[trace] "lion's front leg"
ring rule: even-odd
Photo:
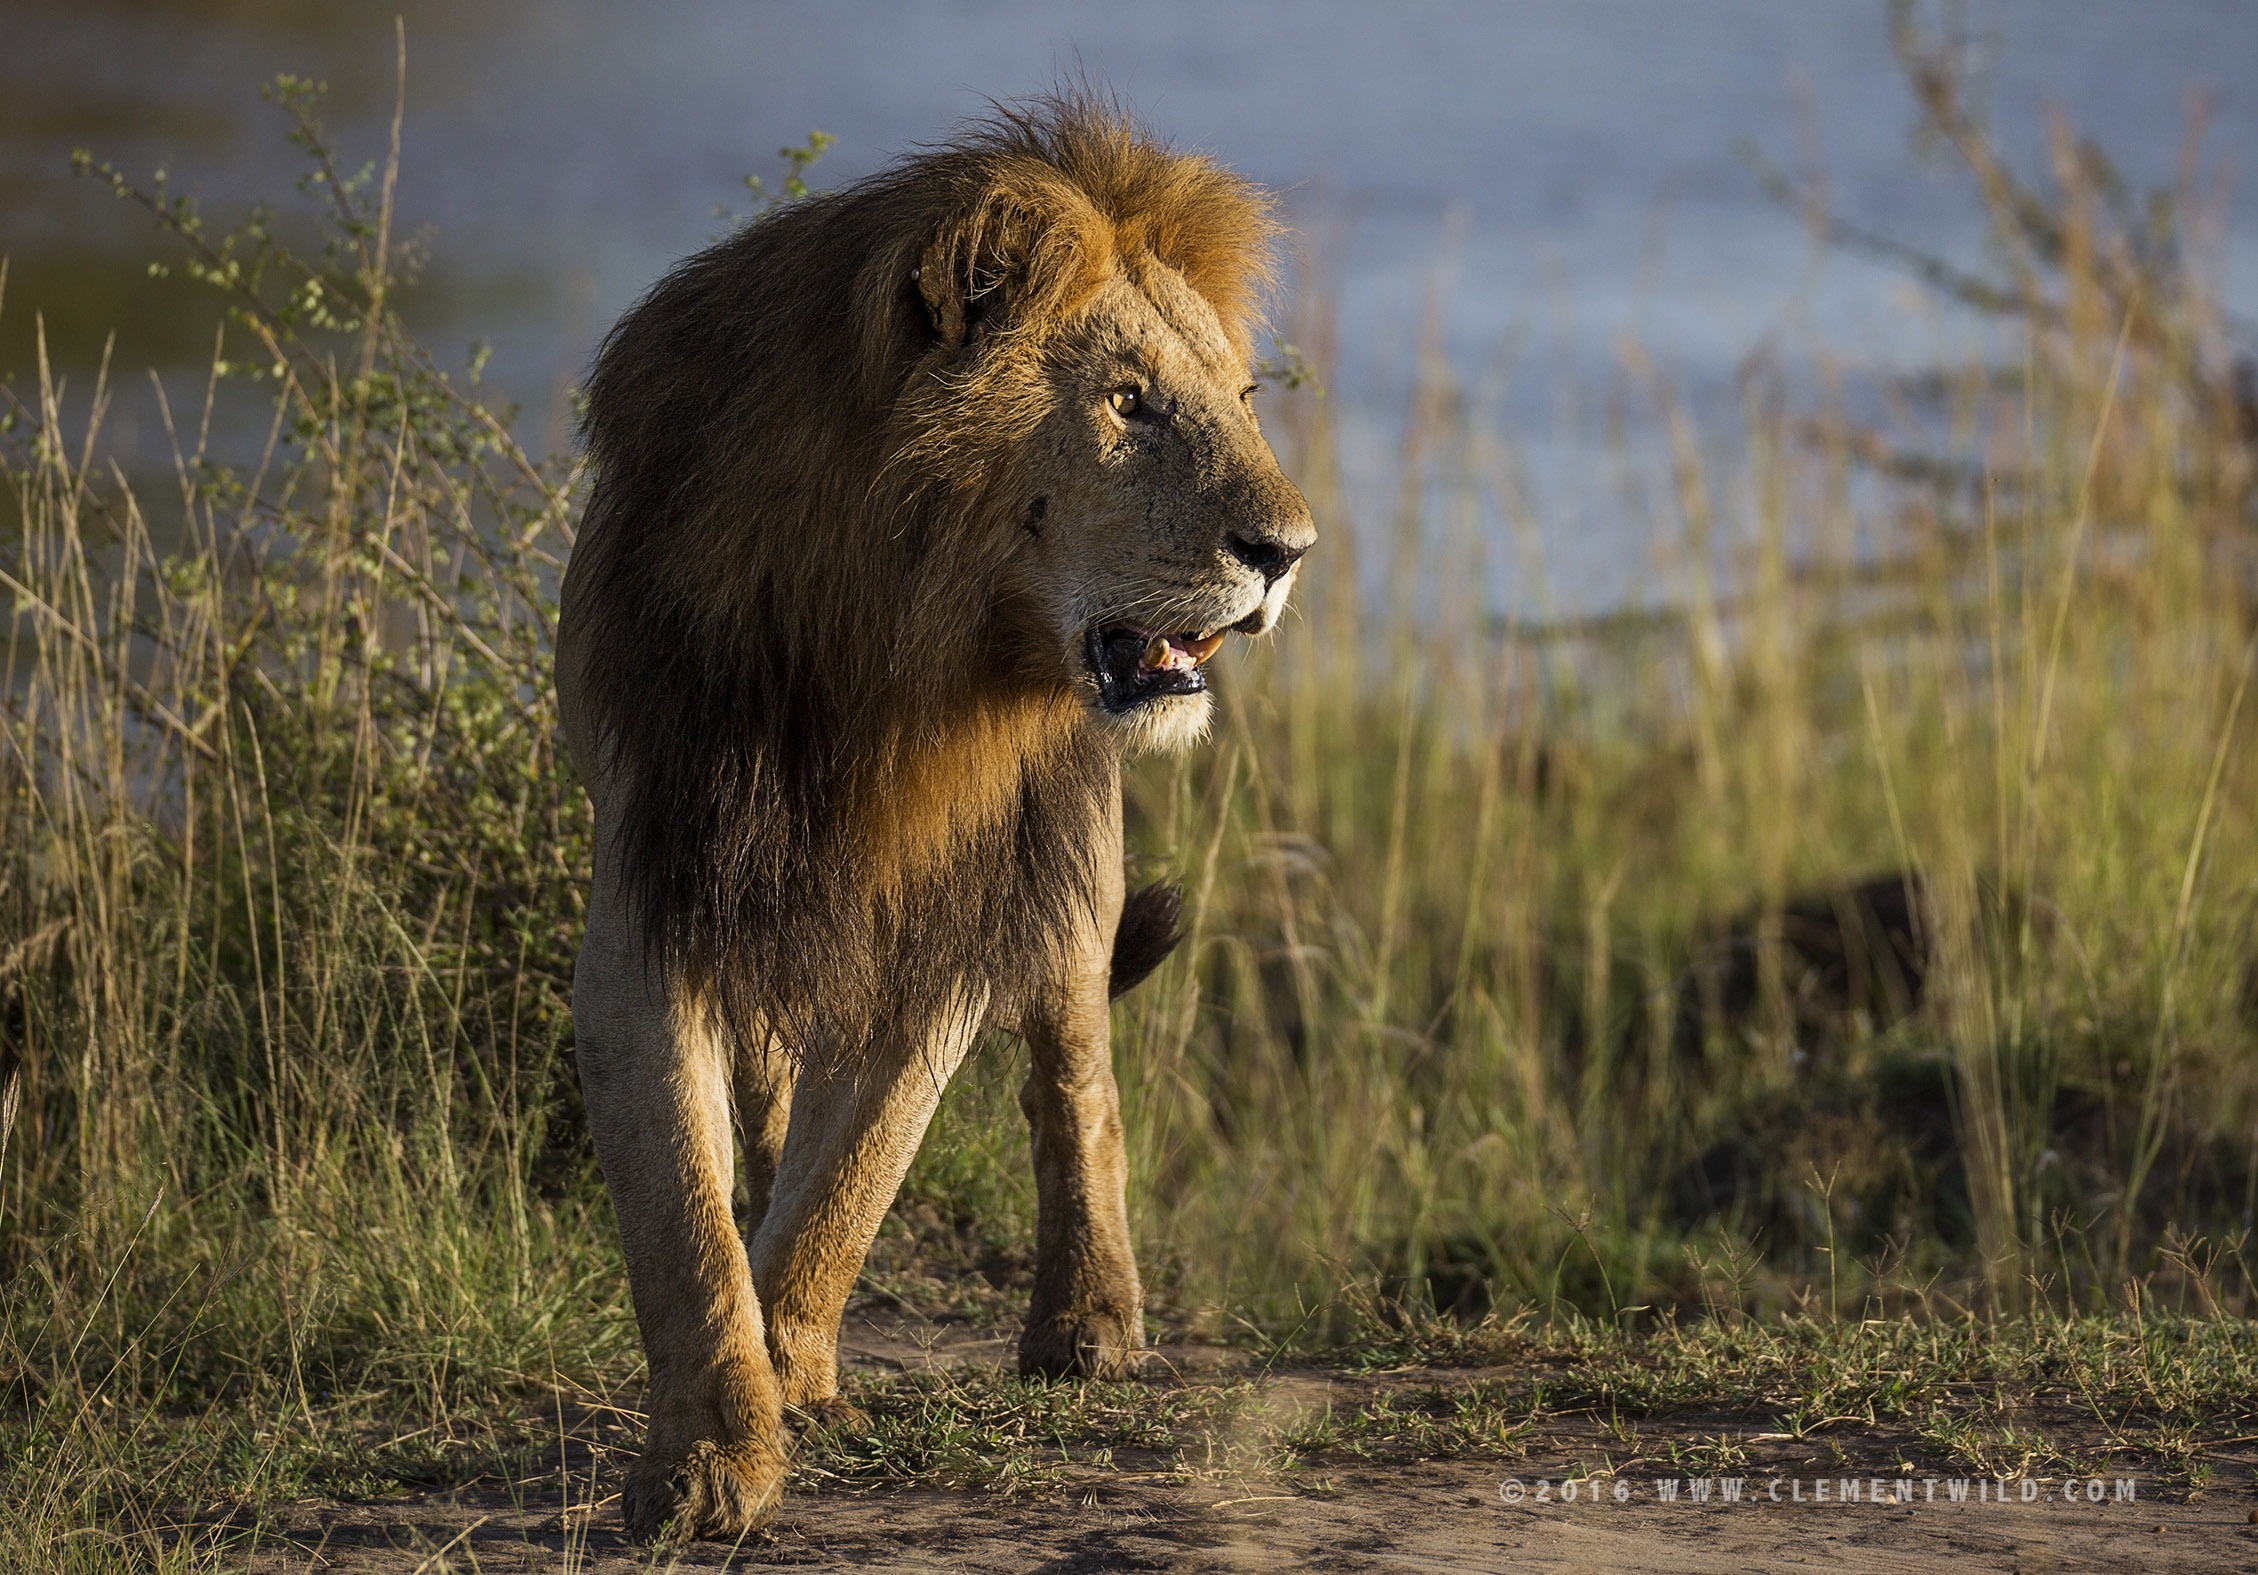
[[[1020,1343],[1020,1370],[1031,1375],[1109,1377],[1128,1369],[1143,1344],[1141,1284],[1132,1250],[1126,1206],[1126,1159],[1118,1093],[1110,1061],[1103,974],[1084,1003],[1053,1021],[1027,1027],[1033,1068],[1020,1096],[1030,1124],[1038,1195],[1037,1265],[1029,1318]]]
[[[775,1506],[788,1462],[779,1388],[766,1348],[761,1311],[730,1204],[732,1170],[729,1068],[719,1035],[648,967],[633,927],[601,877],[573,987],[577,1053],[590,1125],[613,1200],[650,1373],[646,1447],[622,1491],[623,1514],[631,1533],[733,1539],[764,1521]]]
[[[1068,941],[1059,974],[1031,1005],[1021,1024],[1032,1066],[1020,1100],[1030,1125],[1038,1198],[1037,1265],[1029,1319],[1020,1341],[1020,1367],[1028,1375],[1113,1377],[1130,1367],[1143,1343],[1143,1292],[1132,1249],[1126,1206],[1126,1158],[1119,1096],[1109,1052],[1108,981],[1115,926],[1122,902],[1118,799],[1093,840],[1101,876],[1096,920]]]

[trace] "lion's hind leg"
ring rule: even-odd
[[[737,1044],[732,1092],[737,1129],[743,1155],[745,1200],[744,1233],[748,1240],[757,1232],[767,1212],[787,1136],[793,1090],[798,1075],[798,1058],[782,1040],[762,1029],[749,1032]]]
[[[837,1396],[837,1342],[842,1315],[876,1231],[898,1191],[946,1086],[982,1029],[988,997],[980,990],[960,997],[939,1021],[922,1030],[881,1032],[873,1042],[812,1056],[799,1073],[782,1158],[768,1210],[751,1248],[754,1277],[768,1316],[769,1347],[787,1409],[817,1426],[852,1418]]]

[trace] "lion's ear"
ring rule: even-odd
[[[1005,331],[1061,312],[1101,283],[1109,265],[1112,228],[1078,192],[1018,192],[1007,198],[993,195],[959,218],[941,225],[924,246],[913,275],[934,339],[943,348],[955,350],[980,334]]]
[[[967,311],[968,291],[956,276],[957,270],[945,240],[937,240],[926,248],[911,277],[924,306],[932,335],[940,347],[950,351],[962,346],[978,318]]]
[[[862,368],[873,399],[890,400],[908,369],[934,352],[951,356],[993,321],[1009,287],[1000,282],[993,267],[980,271],[968,265],[960,233],[951,227],[922,240],[906,238],[870,257],[862,274],[862,298],[873,305],[862,333]]]
[[[1008,323],[1025,292],[1029,259],[1019,248],[998,244],[1009,236],[945,234],[928,245],[914,274],[935,340],[943,349],[956,350],[984,329],[992,329]]]

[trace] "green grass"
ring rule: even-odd
[[[1752,1416],[1797,1445],[1845,1429],[1976,1470],[2140,1457],[2197,1486],[2221,1440],[2252,1431],[2247,1233],[2258,1189],[2249,539],[2257,465],[2215,306],[2176,239],[2194,218],[2125,204],[2094,157],[2064,143],[2055,180],[2027,189],[1997,163],[1925,42],[1906,39],[1923,112],[1970,169],[1994,227],[1997,288],[1944,279],[2000,330],[1869,419],[1757,368],[1731,442],[1633,354],[1621,374],[1623,517],[1669,567],[1656,611],[1579,621],[1500,616],[1479,587],[1543,583],[1512,440],[1431,360],[1408,414],[1393,513],[1361,516],[1344,501],[1332,409],[1313,381],[1273,391],[1266,421],[1326,536],[1288,628],[1229,669],[1213,747],[1132,773],[1131,836],[1141,864],[1185,878],[1193,934],[1114,1023],[1155,1329],[1245,1346],[1246,1372],[1155,1388],[1039,1388],[978,1371],[884,1382],[867,1393],[877,1429],[809,1458],[806,1485],[1039,1485],[1113,1454],[1193,1470],[1532,1448],[1548,1419],[1583,1418],[1592,1448],[1730,1461]],[[615,1243],[579,1115],[566,1001],[590,830],[558,747],[547,675],[556,583],[581,495],[572,457],[528,455],[469,374],[445,374],[400,326],[388,170],[354,180],[330,159],[302,87],[285,85],[325,239],[293,251],[306,216],[222,230],[153,193],[177,274],[227,314],[211,388],[167,390],[176,476],[128,481],[105,462],[102,389],[33,366],[0,397],[0,571],[11,603],[0,688],[0,1568],[202,1567],[290,1497],[554,1475],[567,1407],[632,1406],[640,1362]],[[871,1294],[1006,1323],[1025,1294],[1033,1209],[1012,1045],[994,1045],[952,1089],[871,1264]],[[1829,978],[1848,886],[1919,890],[1919,999]],[[1312,1360],[1375,1387],[1329,1417],[1277,1413],[1261,1376]],[[261,455],[210,452],[201,433],[250,411],[272,425]],[[1283,326],[1323,374],[1332,328],[1312,291]]]
[[[1213,1480],[1264,1473],[1320,1473],[1327,1465],[1454,1458],[1530,1459],[1568,1438],[1616,1447],[1618,1464],[1717,1462],[1786,1449],[1828,1461],[1873,1462],[1879,1449],[1928,1469],[2005,1475],[2151,1473],[2190,1488],[2207,1480],[2200,1458],[2258,1420],[2258,1336],[2239,1322],[2040,1318],[1975,1322],[1783,1320],[1773,1325],[1704,1323],[1632,1334],[1578,1320],[1497,1325],[1446,1334],[1446,1361],[1416,1342],[1381,1369],[1371,1345],[1344,1349],[1312,1368],[1343,1391],[1330,1404],[1280,1397],[1281,1372],[1260,1363],[1154,1383],[1050,1385],[975,1367],[859,1382],[852,1391],[873,1416],[868,1435],[830,1442],[802,1464],[803,1486],[941,1485],[1013,1492],[1079,1470],[1136,1467]]]
[[[1635,1333],[1575,1319],[1405,1330],[1392,1350],[1362,1345],[1290,1370],[1253,1358],[1215,1370],[1110,1383],[1031,1382],[981,1362],[848,1381],[870,1424],[808,1445],[790,1483],[795,1495],[866,1494],[907,1489],[1024,1496],[1078,1493],[1123,1475],[1189,1490],[1320,1495],[1351,1490],[1356,1475],[1437,1460],[1493,1461],[1521,1474],[1584,1477],[1862,1473],[2141,1480],[2144,1498],[2182,1498],[2222,1486],[2212,1457],[2233,1454],[2258,1421],[2258,1345],[2247,1326],[2218,1320],[2038,1318],[1976,1322],[1790,1320],[1730,1327],[1718,1320]],[[600,1514],[637,1417],[614,1399],[553,1374],[481,1404],[429,1411],[382,1387],[304,1407],[270,1400],[148,1414],[83,1435],[25,1436],[18,1472],[85,1475],[78,1516],[38,1527],[84,1549],[88,1569],[128,1563],[194,1568],[303,1549],[306,1500],[457,1493]],[[632,1362],[612,1375],[632,1389]]]

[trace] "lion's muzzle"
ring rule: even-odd
[[[1223,643],[1223,632],[1154,633],[1132,623],[1092,625],[1085,638],[1087,662],[1098,687],[1100,704],[1114,715],[1123,715],[1164,696],[1197,694],[1208,688],[1203,666]]]

